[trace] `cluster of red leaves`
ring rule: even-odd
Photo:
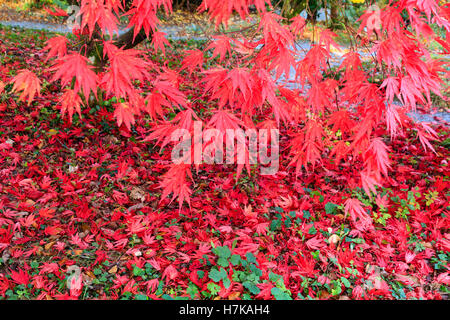
[[[57,86],[49,85],[34,108],[18,103],[13,96],[3,95],[0,104],[0,256],[0,297],[10,297],[11,293],[28,292],[29,297],[41,299],[94,298],[116,299],[131,294],[144,294],[157,300],[164,294],[201,298],[212,281],[207,275],[218,262],[211,246],[228,246],[234,254],[243,256],[252,252],[262,273],[259,293],[250,295],[256,299],[274,299],[271,290],[276,284],[268,280],[271,271],[281,276],[292,297],[373,299],[377,298],[396,299],[400,285],[406,298],[441,298],[441,287],[450,285],[449,265],[435,266],[439,254],[448,254],[450,247],[448,200],[448,149],[430,141],[436,153],[425,151],[412,127],[397,134],[402,139],[385,140],[391,150],[392,161],[398,164],[395,171],[390,172],[387,186],[392,192],[384,196],[380,192],[371,200],[357,189],[360,167],[344,162],[340,166],[340,174],[335,173],[333,159],[324,157],[321,166],[296,178],[288,160],[283,160],[277,175],[259,177],[252,172],[245,182],[235,181],[233,169],[226,166],[201,165],[195,175],[189,209],[171,205],[169,199],[160,199],[159,176],[165,172],[171,151],[158,152],[144,140],[149,130],[147,121],[136,118],[134,139],[126,130],[111,126],[115,113],[103,106],[97,112],[81,111],[84,120],[74,125],[61,121],[55,112],[48,112],[58,105]],[[51,79],[36,49],[0,42],[1,49],[9,54],[0,67],[0,82],[10,81],[9,71],[26,66],[45,79]],[[232,280],[237,269],[231,266],[225,270],[232,284],[227,288],[220,280],[218,296],[223,299],[240,299],[248,290],[241,282]],[[374,138],[369,145],[374,151],[364,159],[369,167],[384,161],[385,151]],[[198,79],[195,75],[183,79],[183,86],[194,101],[204,96],[198,87]],[[82,290],[67,289],[66,278],[75,265],[81,268]],[[352,124],[334,119],[331,130],[348,131]],[[193,118],[185,116],[186,110],[173,122],[188,127]],[[382,211],[390,215],[385,226],[371,218]],[[310,121],[304,139],[314,139],[316,129]],[[289,140],[281,141],[282,159],[287,159]],[[171,91],[158,91],[162,99],[176,99]],[[166,177],[179,184],[180,172],[172,172]],[[329,289],[335,289],[340,278],[341,293],[333,296]],[[145,270],[148,264],[153,272],[151,277],[134,270]],[[228,83],[233,88],[233,78],[242,76],[237,69]],[[276,219],[282,222],[272,231],[271,225]],[[448,139],[443,127],[434,129]],[[380,128],[379,136],[386,136],[388,130]],[[197,293],[188,290],[193,283],[198,289]],[[412,199],[409,192],[422,194]],[[243,97],[246,89],[236,88]],[[221,123],[226,123],[226,115],[221,115]],[[350,286],[344,286],[342,278],[346,278]],[[330,211],[329,204],[338,205]],[[406,205],[408,213],[402,215]]]
[[[318,30],[311,48],[303,57],[295,45],[296,36],[303,31],[306,22],[300,17],[287,21],[273,11],[268,0],[204,0],[198,10],[208,13],[217,25],[226,23],[234,11],[244,18],[249,15],[249,5],[254,5],[260,16],[256,40],[231,38],[221,34],[209,44],[206,51],[186,49],[181,68],[173,69],[149,63],[139,50],[118,48],[105,37],[117,32],[118,14],[125,9],[121,1],[111,0],[81,0],[81,14],[80,39],[86,41],[90,39],[103,47],[103,55],[108,57],[108,63],[104,70],[95,71],[87,56],[91,54],[86,45],[79,49],[60,36],[49,40],[47,45],[48,57],[54,59],[52,81],[60,81],[65,91],[60,102],[63,115],[68,113],[70,121],[75,112],[79,113],[82,105],[88,106],[89,96],[100,94],[104,100],[114,97],[125,101],[116,104],[114,115],[119,126],[123,125],[130,131],[139,115],[147,113],[155,120],[154,132],[146,138],[168,144],[172,134],[177,129],[193,130],[193,119],[199,111],[196,105],[189,101],[180,86],[180,78],[195,73],[202,88],[202,98],[215,108],[203,119],[208,127],[224,132],[228,129],[272,128],[286,128],[290,142],[289,164],[296,167],[295,174],[300,175],[323,164],[323,160],[331,156],[335,159],[333,171],[338,172],[342,162],[358,166],[363,164],[359,173],[359,184],[369,196],[385,183],[391,164],[387,142],[380,138],[378,127],[388,126],[391,138],[412,127],[404,114],[421,106],[430,107],[432,94],[442,98],[443,80],[449,76],[445,61],[432,57],[424,39],[442,43],[443,53],[448,49],[448,39],[434,32],[431,24],[450,32],[450,6],[436,0],[418,1],[403,0],[393,2],[378,11],[369,11],[362,16],[356,46],[369,46],[374,60],[363,69],[360,53],[356,47],[346,54],[337,74],[330,69],[331,46],[338,47],[334,39],[337,35],[329,30]],[[171,0],[135,0],[125,14],[136,35],[142,30],[148,35],[158,29],[157,10],[163,10],[169,15],[172,10]],[[179,208],[188,201],[191,193],[189,176],[191,168],[169,163],[161,184],[165,195],[173,194],[173,199],[178,198]],[[39,91],[39,80],[29,71],[23,71],[13,79],[14,91],[22,91],[21,100],[28,96],[29,102]],[[430,141],[437,137],[431,128],[420,125],[414,126],[423,148],[433,150]],[[162,33],[156,32],[152,42],[154,49],[164,54],[167,43]],[[291,77],[300,88],[295,90],[278,80]],[[148,92],[147,86],[139,87],[135,83],[146,83],[154,89]],[[177,112],[177,116],[169,121],[168,112]],[[408,13],[407,23],[401,16],[402,10]],[[402,108],[393,104],[395,98],[402,103]],[[244,168],[237,165],[238,177]],[[378,40],[370,38],[374,30]],[[180,174],[176,180],[170,172]],[[158,76],[150,76],[156,69]],[[221,64],[214,63],[217,56]],[[255,120],[263,118],[262,124]]]

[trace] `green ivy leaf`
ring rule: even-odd
[[[212,295],[216,295],[219,291],[220,293],[220,286],[216,285],[218,284],[213,283],[209,282],[211,283],[208,283],[207,288],[211,293]]]
[[[276,231],[280,229],[281,229],[281,227],[282,221],[277,219],[276,220],[272,220],[270,226],[270,231]]]
[[[316,227],[315,229],[314,225],[308,230],[308,234],[313,235],[315,235],[317,232]]]
[[[218,246],[215,250],[216,254],[221,258],[227,259],[231,256],[231,252],[228,246],[222,246],[224,247]]]
[[[340,278],[342,282],[346,288],[350,288],[351,284],[348,280],[347,278],[343,277]]]
[[[291,296],[287,293],[281,290],[280,288],[275,287],[271,289],[272,296],[273,295],[274,296],[276,300],[292,300]]]
[[[209,273],[208,275],[210,279],[217,283],[222,279],[222,275],[221,272],[220,272],[216,269],[212,269]]]
[[[255,263],[255,264],[257,263],[256,258],[253,253],[249,252],[246,255],[247,261],[251,263]]]
[[[197,295],[199,291],[196,285],[194,284],[190,284],[187,289],[186,292],[186,293],[190,295],[191,299],[194,299],[196,295]]]
[[[325,205],[325,212],[328,214],[334,214],[336,213],[336,209],[338,206],[336,204],[329,202]]]
[[[241,261],[241,257],[239,255],[235,254],[234,253],[231,257],[230,262],[231,262],[233,266],[237,266]]]
[[[230,279],[227,277],[223,279],[223,284],[226,289],[228,289],[230,287],[231,283]]]
[[[245,281],[243,284],[244,287],[250,291],[250,293],[254,294],[258,294],[260,293],[260,289],[252,282],[248,281]]]
[[[229,265],[229,264],[228,260],[222,257],[220,257],[217,262],[218,265],[224,267],[228,267]]]

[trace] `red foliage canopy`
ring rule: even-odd
[[[341,161],[360,166],[360,184],[369,195],[381,184],[393,165],[389,159],[389,149],[378,128],[386,125],[392,138],[399,137],[400,130],[417,126],[403,115],[419,106],[431,105],[431,94],[441,96],[443,77],[448,77],[443,61],[432,57],[421,39],[435,39],[448,51],[448,39],[440,37],[429,25],[434,24],[446,30],[447,36],[450,30],[450,6],[437,0],[418,1],[412,0],[393,1],[378,11],[369,11],[362,16],[358,36],[339,68],[340,76],[329,67],[333,50],[339,47],[334,40],[337,35],[328,30],[318,30],[310,50],[305,53],[295,45],[296,36],[304,31],[305,21],[300,16],[288,21],[274,12],[268,0],[204,0],[199,8],[199,12],[207,12],[215,25],[226,24],[234,11],[245,19],[249,14],[249,6],[254,5],[260,17],[258,29],[262,35],[255,40],[218,35],[207,47],[206,51],[188,50],[180,68],[170,69],[147,62],[141,50],[118,48],[108,40],[118,29],[118,15],[125,8],[121,0],[81,0],[81,35],[101,43],[109,62],[103,70],[95,69],[88,57],[86,46],[77,51],[64,37],[58,36],[48,41],[48,58],[54,59],[54,81],[59,80],[66,91],[61,100],[63,114],[67,112],[71,121],[74,112],[80,113],[80,107],[88,105],[90,95],[102,94],[104,100],[114,97],[121,100],[114,113],[118,125],[124,125],[129,131],[141,113],[148,113],[154,121],[152,137],[164,145],[168,143],[169,134],[180,128],[193,131],[193,120],[198,114],[197,105],[186,98],[180,85],[184,77],[197,76],[206,103],[212,108],[209,116],[202,117],[208,127],[223,131],[237,127],[244,129],[256,127],[260,117],[274,122],[290,140],[290,163],[296,167],[295,175],[319,166],[323,157],[335,156],[335,169],[339,170]],[[153,48],[163,54],[168,43],[158,28],[157,10],[163,9],[169,15],[172,10],[171,0],[134,0],[125,15],[129,18],[129,27],[134,29],[134,37],[142,30],[149,36],[153,32]],[[181,206],[184,200],[189,201],[189,168],[169,164],[169,171],[163,178],[164,197],[172,193]],[[21,100],[28,96],[29,102],[39,91],[39,79],[26,69],[14,79],[14,91],[22,91]],[[432,149],[429,139],[437,138],[430,128],[419,125],[415,129],[423,147]],[[363,68],[361,52],[356,48],[369,45],[372,57],[367,66]],[[361,211],[357,204],[347,203],[348,211],[353,217]],[[157,70],[159,77],[155,79],[149,76],[149,69]],[[174,111],[179,114],[172,119],[167,118],[167,113]],[[136,81],[148,83],[147,89],[136,85]],[[373,25],[374,15],[379,18],[380,25]],[[401,11],[408,12],[408,19],[402,19]],[[393,105],[394,99],[398,99],[403,105]]]

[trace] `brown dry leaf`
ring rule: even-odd
[[[85,277],[92,279],[96,279],[96,277],[93,273],[93,272],[89,270],[85,270],[84,273]]]
[[[32,199],[27,199],[25,202],[26,205],[29,206],[34,206],[35,205],[35,201],[31,200]]]
[[[237,299],[240,295],[242,293],[238,292],[234,292],[232,293],[228,296],[229,301],[230,300],[237,300]]]
[[[328,241],[331,247],[334,247],[341,239],[338,235],[334,234],[333,234],[329,237]]]
[[[130,195],[131,199],[136,200],[145,201],[145,195],[146,195],[145,191],[137,187],[136,187],[132,189]]]
[[[138,204],[132,206],[128,208],[128,211],[135,211],[143,208],[146,206],[142,203],[138,203]]]
[[[118,268],[116,265],[112,267],[108,272],[108,273],[113,274],[115,274],[117,272]]]
[[[319,293],[319,299],[328,299],[330,295],[330,293],[329,292],[325,290],[321,290]]]
[[[79,249],[75,249],[74,251],[73,249],[73,254],[77,256],[82,254],[83,250]]]
[[[36,253],[36,255],[40,256],[43,255],[43,251],[42,247],[38,247]]]
[[[46,251],[50,250],[55,243],[55,241],[54,241],[47,243],[44,247],[44,248]]]
[[[433,245],[429,242],[421,242],[421,243],[425,248],[432,249],[433,247]]]
[[[8,261],[10,257],[10,256],[9,252],[5,250],[3,253],[2,258],[4,264],[5,262],[5,265]]]

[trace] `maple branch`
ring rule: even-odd
[[[139,33],[134,38],[134,27],[133,27],[118,37],[114,42],[114,43],[118,48],[124,47],[124,49],[130,49],[134,47],[143,41],[147,39],[147,37],[144,30],[142,28]],[[152,33],[150,33],[148,38],[152,38]]]
[[[134,37],[134,27],[127,31],[116,38],[113,43],[119,48],[130,49],[136,46],[140,43],[147,39],[152,37],[152,33],[149,34],[149,37],[147,37],[143,29]],[[95,52],[96,54],[96,61],[95,66],[100,70],[105,66],[108,60],[108,56],[101,53],[102,49],[99,51],[98,43],[95,41],[101,39],[100,32],[102,32],[98,29],[94,33],[92,39],[87,42],[85,51],[85,55],[88,56]]]

